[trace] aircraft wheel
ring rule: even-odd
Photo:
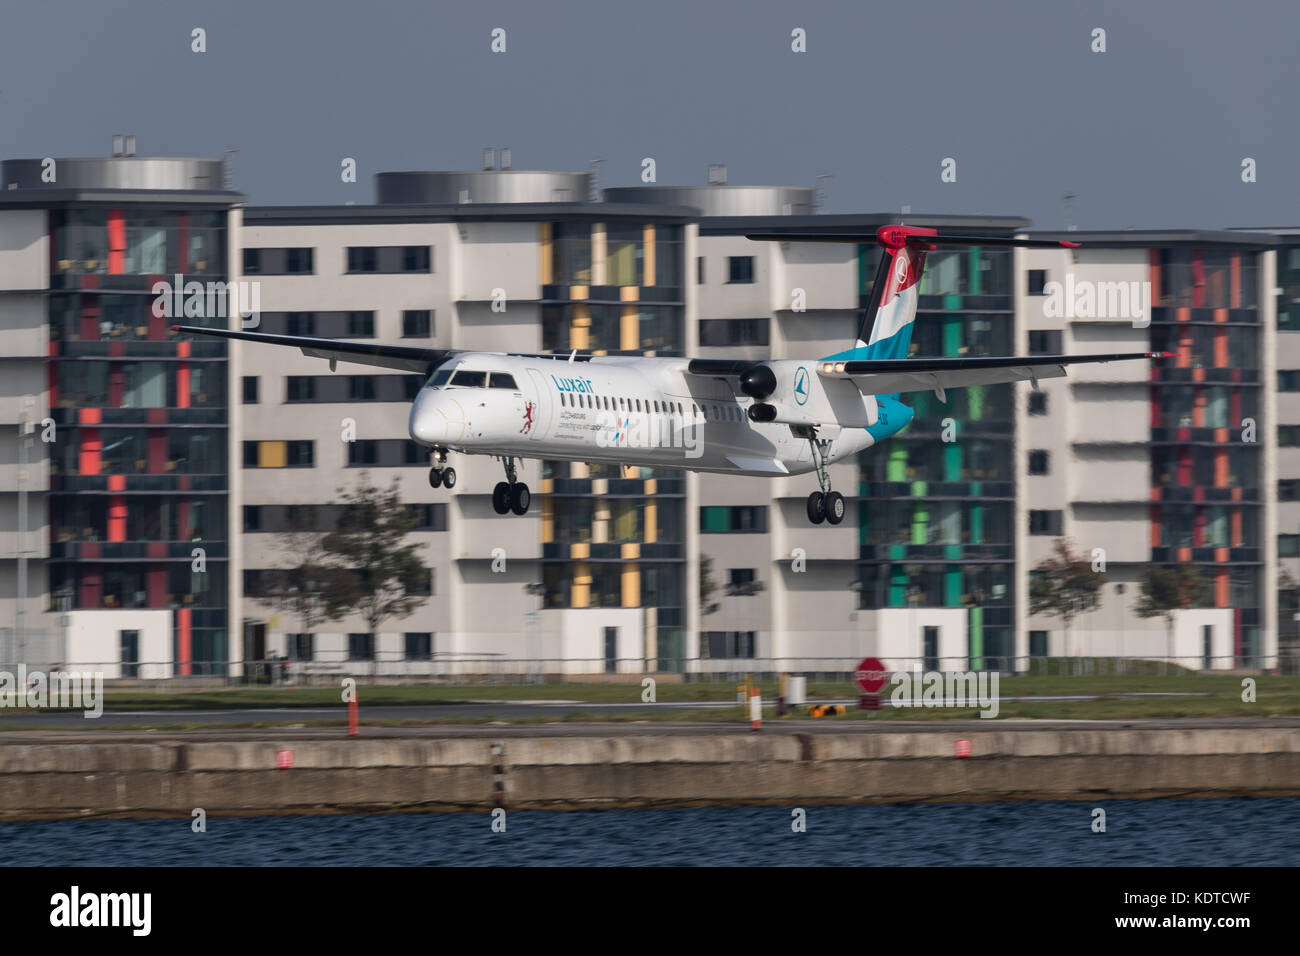
[[[824,497],[824,509],[827,522],[832,525],[839,525],[845,517],[846,507],[843,496],[839,492],[831,491]]]
[[[441,487],[443,480],[443,475],[441,469],[434,467],[429,470],[428,480],[431,487],[436,488]]]
[[[814,491],[809,496],[807,500],[807,512],[809,520],[814,524],[821,524],[827,517],[824,495],[819,491]]]
[[[456,484],[457,478],[455,469],[451,467],[446,467],[442,473],[442,481],[444,486],[449,489],[454,488]]]
[[[531,494],[529,488],[525,483],[519,482],[514,485],[510,493],[510,509],[515,515],[522,516],[528,511],[531,501]]]
[[[496,484],[492,494],[492,503],[494,511],[498,514],[504,515],[510,511],[511,495],[511,487],[508,483],[503,481]]]

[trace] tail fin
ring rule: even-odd
[[[918,304],[919,290],[928,248],[904,242],[895,246],[882,242],[882,254],[855,349],[855,358],[870,359],[907,359]],[[861,333],[874,317],[869,335],[864,344]]]
[[[1076,247],[1080,244],[1061,240],[1019,239],[1007,236],[987,237],[941,235],[933,228],[897,225],[879,227],[874,235],[851,232],[794,232],[747,235],[752,240],[835,242],[879,242],[882,254],[854,348],[825,358],[836,360],[894,360],[907,358],[918,304],[919,288],[927,253],[941,245],[970,246]],[[862,340],[868,322],[872,323],[868,339]]]

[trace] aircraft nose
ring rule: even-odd
[[[413,406],[409,423],[409,432],[413,438],[426,444],[435,444],[462,439],[465,432],[466,423],[463,406],[457,400],[436,394],[418,397]]]

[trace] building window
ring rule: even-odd
[[[287,638],[288,655],[292,660],[301,661],[314,661],[314,634],[308,633],[288,633]]]
[[[378,462],[378,443],[374,440],[356,440],[348,443],[348,467],[365,466],[375,466]]]
[[[1277,429],[1279,447],[1300,447],[1300,425],[1279,425]]]
[[[1048,632],[1044,630],[1033,630],[1029,632],[1029,655],[1032,657],[1047,657],[1048,653]]]
[[[347,338],[373,338],[375,334],[374,327],[374,311],[348,311]]]
[[[1033,415],[1046,415],[1048,406],[1047,393],[1040,391],[1030,391],[1028,394],[1028,414]]]
[[[255,532],[262,530],[262,506],[243,506],[243,530],[246,532]]]
[[[374,247],[348,247],[347,252],[347,273],[372,273],[377,271],[378,249]]]
[[[699,345],[704,346],[716,347],[723,346],[769,346],[769,319],[764,318],[743,319],[704,319],[699,321]]]
[[[296,441],[244,441],[243,446],[243,467],[250,468],[311,467],[314,461],[314,442],[310,440]]]
[[[375,399],[375,382],[372,376],[348,376],[349,388],[349,399],[355,401],[369,401]]]
[[[367,633],[348,633],[348,660],[374,660],[374,635]]]
[[[733,631],[715,632],[702,632],[700,636],[700,657],[710,659],[742,659],[755,657],[756,639],[756,631]]]
[[[392,274],[403,273],[429,273],[433,272],[431,246],[393,246],[391,247],[348,247],[346,264],[348,273],[356,274],[361,273]]]
[[[705,276],[705,257],[701,256],[697,256],[696,262],[697,284],[704,285],[706,281]]]
[[[404,310],[402,314],[403,318],[403,325],[402,338],[428,338],[433,335],[432,310]]]
[[[700,533],[767,533],[767,506],[706,506],[700,508]]]
[[[403,267],[403,272],[422,272],[426,273],[430,271],[430,249],[427,245],[402,247]]]
[[[121,671],[121,676],[125,678],[139,678],[139,630],[121,630],[119,636]]]
[[[734,256],[728,258],[728,284],[752,284],[754,280],[754,256]]]
[[[1278,391],[1287,392],[1293,392],[1300,391],[1300,370],[1279,370],[1277,373],[1277,385]]]
[[[443,503],[424,503],[407,505],[415,517],[415,523],[411,530],[415,531],[447,531],[447,505]]]
[[[286,390],[285,403],[300,402],[309,402],[314,400],[316,376],[289,376],[285,378]]]
[[[405,632],[404,637],[404,656],[406,660],[430,660],[432,656],[432,632]]]
[[[1050,535],[1059,536],[1062,531],[1062,510],[1029,510],[1029,534],[1034,535]]]
[[[1278,558],[1291,558],[1300,557],[1300,534],[1282,534],[1278,536]]]
[[[1062,333],[1058,330],[1047,330],[1043,331],[1029,331],[1029,354],[1034,355],[1061,355],[1062,341]]]
[[[1296,501],[1300,500],[1300,479],[1284,479],[1278,481],[1278,497],[1279,501]]]
[[[244,248],[243,253],[243,273],[253,275],[281,275],[314,274],[314,248]]]
[[[1044,450],[1030,450],[1028,457],[1028,473],[1031,475],[1047,475],[1049,467],[1049,453]]]
[[[1028,294],[1032,296],[1037,296],[1044,295],[1047,271],[1039,269],[1040,270],[1028,270]]]

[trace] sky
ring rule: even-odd
[[[171,0],[14,0],[0,16],[0,158],[108,156],[113,133],[135,133],[138,155],[219,157],[234,146],[234,183],[255,205],[373,202],[373,174],[391,170],[480,168],[483,146],[510,146],[516,169],[583,169],[600,158],[600,187],[638,185],[644,157],[652,157],[660,185],[702,184],[710,163],[726,163],[731,184],[810,185],[828,173],[825,211],[1021,215],[1045,229],[1208,228],[1299,225],[1300,83],[1300,5],[1291,0],[912,0],[646,0],[629,2],[458,0],[228,0],[200,3]],[[357,183],[340,181],[345,156],[357,160]],[[206,30],[206,53],[192,51],[193,29]],[[955,160],[955,182],[940,181],[944,159]],[[505,53],[490,50],[495,28],[505,30]],[[1242,161],[1254,159],[1256,182],[1242,182]],[[794,29],[806,31],[806,52],[792,51]],[[1092,52],[1098,28],[1105,31],[1105,52]],[[1064,195],[1075,195],[1067,224]]]

